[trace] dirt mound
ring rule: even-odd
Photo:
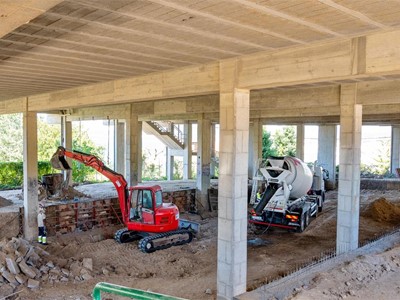
[[[381,197],[370,204],[362,215],[362,216],[371,218],[376,221],[389,223],[392,224],[400,224],[400,206],[392,203],[387,200],[383,197]]]
[[[12,202],[2,197],[0,197],[0,207],[2,207],[9,206],[13,204]]]
[[[91,198],[91,196],[78,191],[79,190],[77,190],[70,186],[67,187],[69,188],[63,189],[61,190],[54,195],[48,197],[48,200],[59,200],[64,199],[71,200],[75,198],[75,197],[80,198]]]

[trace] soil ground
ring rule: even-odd
[[[201,232],[190,244],[175,247],[149,254],[142,253],[137,247],[137,242],[125,244],[118,244],[112,238],[116,228],[99,228],[95,230],[62,235],[49,238],[49,245],[43,247],[50,255],[49,259],[55,262],[73,257],[77,260],[84,258],[93,258],[93,279],[77,282],[72,281],[54,283],[42,282],[40,288],[32,291],[25,288],[15,297],[20,300],[41,299],[47,300],[76,299],[82,300],[91,299],[91,293],[96,283],[103,281],[121,285],[189,299],[216,299],[217,244],[217,218],[200,219],[199,215],[181,215],[182,218],[196,220],[201,223]],[[258,288],[271,279],[279,277],[320,257],[322,253],[328,253],[334,250],[336,242],[336,215],[337,191],[329,191],[327,196],[324,208],[303,233],[296,233],[270,228],[265,233],[250,227],[249,232],[247,286],[249,291]],[[374,239],[400,225],[400,217],[399,213],[400,197],[398,191],[383,191],[361,190],[360,233],[359,238],[361,244]],[[334,299],[320,297],[315,294],[306,294],[309,289],[304,289],[294,299]],[[363,299],[380,299],[370,296],[367,291],[363,291]],[[325,279],[321,276],[320,284],[328,281],[330,275],[326,275]],[[396,254],[384,254],[390,256],[399,255],[400,249],[392,249]],[[109,295],[104,299],[117,299],[117,297]]]

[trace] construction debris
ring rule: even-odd
[[[62,282],[77,282],[92,279],[93,266],[93,262],[91,258],[84,258],[78,261],[73,258],[66,260],[61,260],[57,263],[52,261],[49,253],[44,250],[39,246],[35,246],[23,239],[14,237],[9,240],[4,239],[0,244],[0,296],[7,296],[26,288],[31,289],[37,289],[45,282],[53,283]]]

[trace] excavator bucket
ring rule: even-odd
[[[67,170],[71,169],[69,165],[64,156],[65,150],[63,147],[58,147],[57,151],[55,152],[50,160],[50,162],[53,168],[59,170]]]

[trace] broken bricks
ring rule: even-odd
[[[77,281],[83,281],[92,279],[93,263],[92,258],[84,258],[79,261],[72,259],[55,259],[55,263],[49,259],[49,253],[39,247],[33,245],[21,238],[13,238],[7,242],[6,240],[0,241],[0,291],[7,291],[6,295],[16,291],[17,287],[23,287],[31,289],[36,289],[40,287],[41,283],[48,282],[47,283]]]

